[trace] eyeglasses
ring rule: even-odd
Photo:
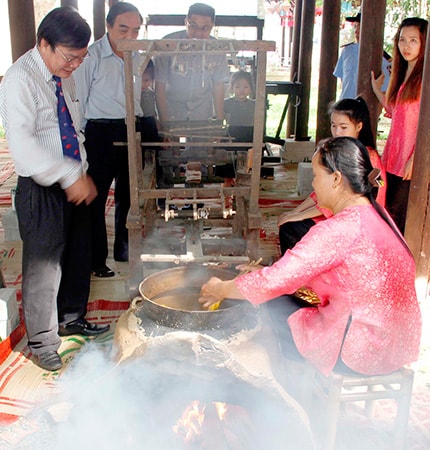
[[[69,64],[77,60],[81,63],[86,59],[89,57],[88,53],[84,56],[77,56],[69,57],[64,54],[58,47],[54,47],[54,50],[58,50],[59,53],[68,64],[69,62]]]
[[[200,31],[204,33],[206,33],[212,29],[214,27],[211,25],[207,25],[200,27],[194,22],[191,22],[187,20],[187,24],[190,29],[194,31]]]

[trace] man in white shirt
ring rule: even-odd
[[[97,194],[94,184],[86,173],[88,168],[82,135],[79,131],[80,117],[72,74],[87,56],[87,48],[91,33],[89,26],[73,7],[54,8],[42,21],[37,31],[37,45],[22,56],[7,71],[0,87],[0,112],[6,132],[6,136],[18,177],[15,202],[20,232],[23,243],[22,270],[22,305],[29,347],[36,364],[46,370],[53,371],[62,368],[62,361],[58,352],[61,342],[60,336],[74,334],[93,336],[109,330],[109,325],[101,327],[90,323],[85,319],[90,288],[90,218],[89,205]],[[67,123],[59,119],[60,96],[66,101],[60,113],[68,112]],[[70,138],[72,143],[64,142],[64,124],[72,131]],[[67,153],[69,146],[75,146],[75,153]]]

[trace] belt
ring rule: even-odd
[[[92,123],[107,124],[119,124],[124,125],[126,124],[126,120],[125,118],[121,119],[105,119],[99,118],[101,119],[88,119],[88,122]],[[135,118],[136,123],[137,122],[139,122],[141,118],[137,116]]]

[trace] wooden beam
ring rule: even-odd
[[[303,95],[300,103],[297,109],[297,119],[295,135],[295,140],[300,141],[310,140],[308,133],[309,111],[311,80],[312,53],[313,47],[313,34],[315,15],[315,0],[306,0],[303,5],[301,28],[300,51],[298,75],[298,79],[303,85]]]
[[[337,79],[333,75],[333,69],[335,66],[338,58],[339,38],[339,33],[341,0],[324,0],[323,6],[321,44],[320,61],[321,61],[319,73],[318,96],[317,119],[316,142],[325,137],[331,136],[330,127],[330,119],[327,113],[328,104],[336,98],[336,93]]]
[[[71,6],[77,9],[78,9],[78,0],[61,0],[61,6]]]
[[[120,51],[143,51],[149,52],[153,56],[157,54],[172,55],[179,53],[192,54],[205,54],[209,52],[211,54],[225,54],[228,52],[251,51],[274,51],[276,47],[275,41],[230,40],[218,39],[159,39],[157,40],[121,40],[117,42],[117,49]]]
[[[425,55],[420,111],[412,177],[409,196],[407,215],[405,230],[405,237],[414,256],[417,268],[417,278],[422,278],[428,281],[429,276],[430,242],[430,197],[429,193],[430,179],[430,154],[429,150],[430,146],[430,34],[428,34]]]
[[[301,24],[303,0],[298,0],[295,2],[294,13],[293,35],[292,44],[292,52],[290,70],[290,81],[295,82],[298,78],[298,69],[300,49],[300,40]],[[295,134],[296,120],[297,109],[295,108],[289,108],[287,115],[286,134],[287,139],[291,137]]]
[[[364,0],[362,4],[362,10],[360,35],[359,67],[358,72],[357,95],[361,95],[366,101],[369,109],[371,122],[374,134],[376,137],[377,124],[377,120],[381,110],[379,103],[372,89],[370,79],[370,71],[373,70],[377,76],[381,73],[382,60],[383,54],[383,45],[385,22],[386,0]]]
[[[21,56],[35,45],[36,41],[35,17],[33,1],[25,0],[8,0],[10,34],[11,38],[12,61],[14,62]]]
[[[105,33],[105,14],[106,16],[105,7],[105,0],[93,0],[93,20],[94,40],[100,39]]]

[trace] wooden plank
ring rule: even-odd
[[[139,268],[139,257],[142,246],[142,232],[143,220],[140,213],[139,194],[139,188],[143,188],[142,158],[141,153],[140,136],[136,136],[136,129],[134,103],[134,89],[132,65],[132,56],[131,52],[124,52],[126,111],[128,153],[129,176],[130,188],[130,208],[127,219],[127,227],[129,231],[129,262],[130,278],[129,282],[130,298],[138,294],[138,287],[142,277]]]
[[[231,52],[248,51],[274,51],[276,48],[276,43],[272,41],[233,40],[215,39],[162,39],[158,40],[121,40],[117,42],[117,47],[118,51],[142,51],[150,53],[153,55],[160,54],[173,55],[179,53],[203,54],[207,53],[224,54]]]
[[[336,98],[336,88],[337,80],[332,73],[338,59],[339,35],[341,0],[324,0],[323,7],[321,45],[320,61],[324,61],[319,68],[318,98],[317,115],[317,119],[316,142],[331,135],[330,124],[330,119],[327,113],[329,103]]]
[[[428,33],[425,54],[420,111],[412,177],[409,196],[407,216],[405,231],[405,237],[414,256],[417,267],[417,278],[423,278],[428,281],[429,276],[430,242],[430,154],[429,150],[430,146],[430,35]],[[426,287],[423,291],[423,298],[425,298],[428,290]]]
[[[371,122],[374,135],[376,136],[377,122],[381,109],[379,102],[373,92],[370,80],[370,71],[373,70],[377,76],[381,73],[381,67],[383,52],[383,45],[385,21],[386,4],[386,0],[367,0],[363,2],[362,13],[360,39],[359,64],[358,73],[357,95],[361,95],[365,99],[369,109]]]

